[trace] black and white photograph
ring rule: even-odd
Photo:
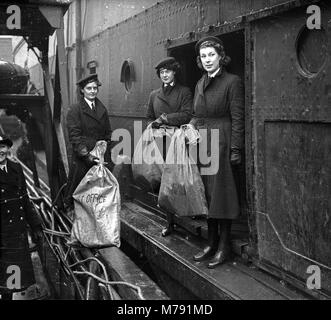
[[[114,300],[108,304],[110,318],[118,320],[122,317],[158,319],[185,316],[189,319],[200,316],[215,319],[225,300],[331,300],[331,2],[325,0],[6,0],[0,3],[0,302],[17,301]]]

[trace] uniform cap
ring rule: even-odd
[[[167,57],[158,62],[156,66],[155,65],[155,69],[159,70],[159,69],[163,68],[168,69],[170,66],[170,69],[175,62],[176,64],[176,59],[173,57]]]
[[[195,47],[196,54],[199,55],[199,50],[201,45],[205,42],[211,41],[217,43],[221,46],[223,47],[224,46],[222,40],[219,39],[219,38],[212,36],[202,37],[196,44]]]
[[[0,136],[0,145],[5,145],[9,147],[12,147],[13,143],[9,138],[4,136]]]
[[[96,74],[91,74],[79,80],[76,84],[80,86],[82,88],[83,88],[89,83],[93,82],[97,82],[98,86],[101,86],[101,84],[98,79],[98,75]]]

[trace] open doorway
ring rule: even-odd
[[[196,83],[201,77],[203,73],[197,66],[196,59],[195,46],[196,42],[193,42],[169,49],[168,55],[176,58],[181,63],[181,71],[178,78],[181,83],[189,87],[194,94],[194,92]],[[245,69],[245,35],[244,30],[240,30],[226,34],[216,35],[223,41],[226,54],[231,58],[231,62],[227,67],[228,72],[238,75],[244,83]],[[248,223],[246,192],[245,156],[244,154],[242,163],[238,168],[234,169],[234,174],[236,179],[238,191],[240,199],[241,209],[241,217],[234,222],[232,229],[232,238],[239,239],[248,239],[249,232]]]

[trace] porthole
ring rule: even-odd
[[[296,43],[296,51],[298,67],[300,73],[307,77],[313,77],[317,75],[323,68],[326,62],[327,58],[327,37],[324,29],[316,30],[309,30],[305,25],[300,31],[297,38]]]
[[[134,67],[132,61],[128,60],[125,60],[123,64],[122,64],[120,81],[123,83],[124,83],[126,91],[129,93],[132,87],[132,82],[135,81]]]

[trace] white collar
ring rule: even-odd
[[[84,97],[84,99],[87,103],[91,109],[92,111],[92,103],[94,103],[94,107],[96,105],[95,100],[93,101],[91,101],[87,99]]]
[[[211,78],[214,78],[219,71],[221,69],[219,68],[210,75],[207,75]]]
[[[5,164],[1,165],[0,166],[1,171],[2,170],[5,169],[6,172],[8,172],[7,167],[7,161]]]
[[[175,84],[173,80],[170,84],[164,84],[164,87],[166,87],[170,85],[172,88]]]

